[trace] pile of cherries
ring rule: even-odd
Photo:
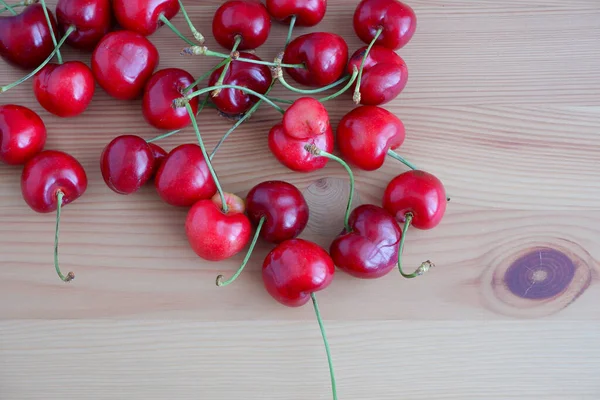
[[[294,26],[316,26],[325,16],[327,0],[234,0],[225,1],[215,12],[211,31],[226,53],[207,48],[203,38],[190,19],[181,0],[58,0],[55,17],[43,1],[27,0],[12,6],[0,0],[0,56],[11,64],[31,72],[14,83],[0,87],[0,94],[31,78],[36,99],[47,112],[65,118],[81,115],[92,102],[96,83],[112,97],[126,101],[142,97],[142,112],[149,125],[167,132],[148,141],[136,135],[120,135],[107,144],[100,156],[100,168],[106,185],[118,194],[132,194],[152,179],[159,197],[174,207],[190,207],[184,229],[193,251],[204,260],[220,261],[238,254],[250,243],[245,259],[232,278],[217,277],[217,286],[227,286],[241,274],[259,237],[275,245],[261,267],[265,288],[277,302],[296,308],[312,300],[323,336],[331,371],[333,395],[337,398],[329,349],[315,294],[330,285],[336,268],[358,278],[380,278],[396,267],[406,279],[424,274],[433,264],[427,260],[411,273],[402,271],[402,253],[408,228],[431,229],[440,224],[448,200],[442,183],[433,175],[417,168],[394,151],[404,143],[406,129],[399,118],[380,106],[400,95],[409,78],[406,65],[396,51],[408,43],[417,28],[414,10],[397,0],[361,0],[354,14],[353,26],[358,37],[367,44],[350,55],[344,38],[331,32],[313,32],[292,38]],[[265,102],[282,114],[282,120],[268,131],[268,149],[282,165],[296,172],[310,172],[324,168],[330,160],[338,162],[349,172],[350,190],[343,232],[332,241],[329,252],[314,243],[298,238],[308,223],[309,209],[301,192],[292,184],[276,180],[257,183],[244,199],[223,190],[211,161],[224,141]],[[0,161],[10,165],[24,165],[21,181],[23,198],[34,211],[45,213],[57,211],[54,264],[62,281],[72,281],[74,273],[62,274],[58,262],[58,232],[61,208],[82,196],[87,188],[86,171],[75,158],[61,151],[45,150],[46,128],[40,116],[24,106],[0,104]],[[219,63],[198,78],[179,68],[157,69],[160,54],[147,37],[165,25],[187,44],[181,54],[214,57]],[[381,168],[387,155],[403,163],[410,169],[392,178],[385,191],[381,206],[370,204],[351,209],[354,192],[354,177],[350,165],[369,172]],[[236,121],[210,154],[205,147],[196,117],[207,107],[216,108],[221,115]],[[272,19],[289,26],[286,43],[274,61],[263,61],[254,52],[269,36]],[[354,94],[343,101],[356,105],[341,119],[334,137],[325,103],[350,91]],[[182,144],[167,152],[154,143],[191,125],[198,143]],[[64,43],[92,54],[91,68],[79,61],[62,62],[60,50]],[[294,102],[268,97],[271,90],[277,83],[300,95]],[[170,20],[181,11],[192,39],[177,29]],[[332,89],[338,90],[324,97],[314,97]],[[336,143],[341,157],[332,154]],[[294,87],[290,79],[303,87]]]

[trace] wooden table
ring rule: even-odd
[[[600,398],[600,82],[600,3],[596,0],[518,0],[442,1],[412,0],[420,22],[414,40],[400,52],[411,72],[407,88],[395,102],[386,106],[406,123],[407,139],[401,151],[409,160],[441,177],[452,199],[442,225],[432,231],[409,231],[405,260],[410,266],[430,257],[438,266],[420,279],[405,281],[395,272],[377,281],[360,281],[338,272],[333,284],[319,296],[336,368],[340,399],[559,399],[588,400]],[[69,151],[83,163],[91,179],[86,195],[63,211],[60,252],[63,269],[76,271],[77,279],[71,284],[60,283],[52,268],[54,215],[37,215],[24,204],[19,188],[20,169],[0,165],[0,399],[331,399],[325,352],[311,306],[291,310],[274,302],[263,289],[259,267],[270,246],[261,244],[244,274],[234,285],[218,289],[213,282],[217,273],[232,274],[244,255],[222,263],[202,262],[188,247],[183,227],[186,211],[164,205],[150,185],[132,196],[117,196],[103,184],[98,166],[101,149],[119,134],[157,135],[143,120],[139,102],[114,101],[98,89],[91,108],[81,117],[62,120],[49,115],[35,102],[29,82],[0,96],[0,102],[30,106],[44,117],[49,133],[47,148]],[[295,174],[280,166],[266,149],[266,134],[279,115],[265,106],[224,145],[214,162],[227,190],[243,195],[256,183],[273,178],[288,180],[303,190],[311,206],[312,218],[303,236],[326,247],[341,227],[347,192],[345,171],[334,163],[318,173]],[[161,51],[160,68],[181,66],[197,76],[214,64],[215,59],[179,56],[183,44],[165,28],[150,38]],[[352,51],[360,45],[352,30],[351,17],[356,1],[330,0],[327,19],[316,28],[296,30],[295,34],[329,29],[344,35]],[[404,168],[391,159],[376,173],[356,172],[360,203],[379,203],[386,183]],[[210,20],[220,1],[187,2],[193,21],[209,36]],[[211,148],[231,124],[209,110],[199,120]],[[286,27],[275,25],[268,43],[257,51],[265,59],[272,59],[283,42]],[[352,107],[348,96],[329,105],[334,125]],[[196,140],[190,129],[163,142],[166,148]],[[5,84],[19,77],[21,72],[0,63],[0,81]],[[67,50],[65,58],[89,60],[89,55]],[[178,14],[174,24],[185,30],[183,18]],[[294,98],[278,87],[275,96]],[[207,45],[218,49],[211,37]]]

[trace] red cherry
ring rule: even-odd
[[[168,68],[156,72],[150,79],[145,86],[142,104],[143,115],[148,123],[159,129],[174,130],[183,128],[191,124],[189,115],[185,107],[172,107],[173,101],[184,96],[184,90],[194,83],[194,77],[187,72],[183,70],[175,68]],[[188,101],[195,115],[197,111],[199,99],[197,96]],[[191,89],[193,91],[195,87]]]
[[[333,261],[327,252],[317,244],[301,239],[291,239],[280,244],[269,253],[264,261],[262,269],[263,282],[268,293],[276,300],[282,304],[291,307],[298,307],[307,303],[312,293],[325,289],[331,282],[334,276],[335,268]]]
[[[327,158],[314,155],[305,149],[306,145],[313,144],[318,148],[329,153],[333,150],[334,144],[334,139],[333,132],[330,127],[325,133],[311,138],[303,139],[297,139],[287,134],[282,124],[277,124],[270,130],[268,140],[270,150],[280,163],[294,171],[301,172],[311,172],[323,168],[328,162]]]
[[[362,0],[357,7],[355,12],[353,21],[354,29],[358,37],[367,44],[371,42],[376,35],[379,29],[382,29],[381,33],[375,43],[393,50],[399,49],[408,43],[412,37],[416,29],[417,20],[414,11],[407,5],[397,0]]]
[[[306,68],[287,68],[286,70],[294,80],[304,85],[317,87],[329,85],[339,79],[344,72],[348,59],[348,46],[342,37],[332,33],[316,32],[303,35],[291,41],[286,50],[283,59],[283,63],[290,64],[304,64]]]
[[[278,243],[297,237],[305,228],[307,224],[309,216],[309,209],[305,199],[301,192],[293,185],[283,181],[267,181],[259,184],[251,189],[246,198],[247,213],[253,224],[258,225],[260,221],[264,216],[265,220],[260,233],[261,237],[269,242]]]
[[[54,50],[54,46],[51,35],[45,16],[42,4],[34,4],[26,7],[20,14],[13,16],[0,16],[0,56],[10,63],[23,69],[33,69],[42,63]],[[58,36],[55,20],[53,14],[48,10],[49,16],[56,35]]]
[[[245,50],[258,48],[267,40],[271,26],[270,17],[264,5],[257,0],[228,0],[219,7],[214,16],[212,26],[213,35],[218,43],[225,48],[232,49],[238,36],[241,38],[237,50]]]
[[[298,139],[305,139],[325,134],[331,129],[328,112],[323,104],[314,98],[308,97],[301,97],[295,101],[285,112],[283,116],[283,128],[288,136]]]
[[[151,178],[154,165],[154,159],[152,150],[146,141],[139,136],[129,135],[123,135],[115,138],[105,147],[101,155],[100,165],[103,178],[109,188],[119,194],[130,194],[137,191]]]
[[[151,76],[159,61],[159,54],[155,46],[143,36],[129,31],[120,31],[110,33],[103,38],[97,46],[92,55],[92,71],[99,85],[110,95],[118,99],[129,100],[136,98],[141,94],[144,86]]]
[[[250,238],[252,229],[251,224],[247,216],[243,214],[243,208],[230,207],[227,213],[222,212],[218,194],[214,200],[201,200],[194,204],[188,213],[185,226],[188,240],[195,253],[203,259],[211,261],[220,261],[231,257],[240,252],[246,245]],[[243,204],[242,200],[238,198],[239,203]],[[228,194],[230,200],[232,195]]]
[[[57,210],[57,195],[60,190],[64,195],[62,205],[68,204],[79,198],[85,191],[87,187],[87,177],[84,168],[75,158],[63,152],[48,150],[40,153],[27,162],[22,172],[21,183],[22,195],[27,204],[35,211],[41,213],[51,212]]]
[[[337,143],[343,158],[360,168],[369,171],[376,170],[382,166],[388,151],[400,147],[405,140],[405,129],[401,120],[389,111],[376,106],[362,106],[352,110],[342,118],[337,128]]]
[[[397,221],[404,222],[408,213],[412,214],[412,224],[415,228],[422,229],[431,229],[439,224],[445,212],[447,203],[447,199],[444,187],[440,180],[433,175],[424,171],[418,170],[411,170],[396,176],[388,185],[385,191],[383,199],[383,207],[389,212],[396,217]]]
[[[349,220],[352,231],[343,233],[336,238],[331,245],[330,250],[331,257],[337,267],[351,275],[360,278],[369,279],[382,277],[391,271],[397,265],[398,247],[402,234],[401,230],[395,218],[384,209],[374,205],[367,204],[360,206],[353,210]]]
[[[180,8],[178,0],[113,0],[114,13],[117,20],[120,25],[127,30],[139,33],[144,36],[148,36],[154,33],[163,23],[160,19],[161,15],[170,20],[178,13]]]
[[[9,104],[0,106],[0,161],[10,165],[19,165],[24,164],[37,154],[43,150],[47,138],[46,128],[41,118],[34,111],[22,106]]]
[[[195,144],[183,144],[173,149],[162,163],[155,177],[155,185],[158,192],[162,199],[167,203],[174,206],[188,207],[203,199],[209,199],[214,195],[217,189],[215,184],[199,146]]]
[[[38,73],[34,76],[33,85],[34,93],[40,105],[49,112],[60,117],[71,117],[76,116],[84,112],[92,101],[95,89],[95,82],[93,74],[89,67],[85,64],[79,61],[72,61],[62,64],[49,63]]]
[[[266,7],[270,15],[275,19],[279,21],[289,23],[292,16],[296,17],[295,26],[313,26],[321,22],[325,15],[327,6],[327,0],[266,0]]]
[[[73,47],[84,50],[93,50],[99,41],[111,30],[112,22],[112,17],[110,0],[59,0],[56,7],[56,15],[59,31],[63,36],[70,26],[74,26],[77,28],[74,32],[70,34],[66,42]]]
[[[361,99],[360,103],[366,105],[379,105],[384,104],[396,98],[402,91],[405,87],[408,79],[408,72],[407,67],[402,58],[394,51],[382,46],[373,46],[369,52],[365,61],[360,87]],[[354,53],[350,59],[347,70],[351,74],[354,67],[359,70],[367,47],[365,46]]]
[[[167,156],[168,153],[161,147],[153,143],[148,143],[149,146],[152,152],[154,161],[153,164],[152,172],[152,176],[156,176],[155,175]]]
[[[266,93],[272,81],[271,72],[268,66],[239,61],[231,61],[222,84],[242,86],[262,94]],[[236,115],[244,113],[249,109],[258,101],[257,97],[237,89],[228,88],[220,90],[217,96],[210,97],[212,101],[221,112],[228,115]],[[214,86],[220,77],[224,67],[221,67],[212,73],[209,79],[208,86]],[[240,56],[246,58],[256,60],[262,60],[258,57],[249,53],[241,53]]]

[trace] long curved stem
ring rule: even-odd
[[[301,94],[314,94],[321,93],[330,89],[338,86],[351,78],[351,76],[347,75],[328,85],[319,88],[311,89],[305,89],[297,88],[289,84],[285,79],[282,72],[277,74],[277,78],[282,85],[287,89],[293,92]],[[285,69],[285,64],[282,64],[281,67]]]
[[[209,77],[213,72],[217,70],[223,66],[227,63],[227,60],[222,60],[222,61],[210,70],[205,73],[202,75],[194,82],[183,90],[186,92],[202,82],[205,79]]]
[[[69,272],[66,276],[62,274],[59,265],[58,253],[59,235],[59,230],[61,214],[62,204],[64,193],[59,190],[56,195],[57,197],[56,222],[55,232],[54,253],[54,263],[55,269],[57,273],[61,280],[65,282],[69,282],[75,278],[74,272]]]
[[[239,34],[235,37],[235,41],[233,46],[231,50],[231,56],[226,59],[226,62],[220,75],[217,81],[216,82],[216,86],[222,85],[224,81],[227,72],[229,68],[233,58],[233,56],[237,50],[237,49],[241,42],[242,38]],[[212,96],[216,96],[220,93],[221,89],[216,89],[212,94]]]
[[[19,5],[14,5],[12,6],[6,3],[5,0],[0,0],[0,3],[4,5],[4,7],[0,12],[1,13],[7,10],[9,10],[12,15],[14,16],[18,15],[16,11],[14,11],[13,7],[17,7]]]
[[[347,91],[352,85],[355,81],[358,75],[358,71],[355,67],[351,76],[349,81],[348,81],[346,85],[337,92],[323,98],[319,99],[319,101],[323,103],[324,102],[331,100],[339,96]]]
[[[181,10],[185,20],[189,27],[191,32],[195,39],[197,41],[201,44],[203,44],[205,40],[204,36],[196,29],[191,20],[185,8],[182,0],[178,0],[179,4]]]
[[[389,156],[399,161],[413,170],[417,170],[418,168],[413,164],[402,157],[392,150],[390,148],[387,153]]]
[[[380,27],[372,40],[369,44],[362,59],[357,79],[354,93],[353,98],[354,103],[359,104],[361,100],[360,86],[365,63],[369,53],[370,53],[371,49],[382,32],[384,28]]]
[[[286,39],[285,46],[286,48],[289,43],[290,43],[292,35],[292,33],[294,29],[297,18],[296,15],[293,15],[290,20],[290,23]]]
[[[160,140],[167,138],[173,135],[178,133],[184,129],[182,127],[181,129],[173,130],[163,134],[159,135],[148,140],[146,140],[147,143],[151,143]],[[207,104],[208,102],[208,95],[201,103],[196,114],[197,117],[203,109]]]
[[[49,29],[53,44],[56,49],[58,47],[56,36],[55,37],[53,26],[51,22],[47,8],[45,2],[45,0],[40,0],[43,9],[47,24]],[[57,61],[59,65],[64,63],[63,62],[62,57],[60,50],[58,49],[56,53]]]
[[[220,58],[227,59],[231,58],[231,54],[222,53],[210,50],[205,46],[194,46],[183,49],[181,55],[202,55]],[[286,68],[305,68],[304,64],[281,64],[260,60],[256,60],[239,56],[234,59],[237,61],[255,64],[264,65],[271,67],[275,67],[280,66]]]
[[[245,257],[242,263],[238,269],[232,277],[225,281],[223,281],[224,277],[223,275],[217,275],[216,282],[217,286],[226,286],[230,284],[237,279],[244,269],[248,262],[252,254],[257,242],[263,225],[266,219],[263,215],[259,221],[252,241]]]
[[[413,273],[409,274],[404,273],[402,269],[402,257],[406,235],[407,231],[411,224],[413,218],[413,214],[409,212],[405,216],[405,221],[404,226],[402,230],[402,235],[399,246],[398,251],[398,269],[401,275],[405,278],[409,279],[417,277],[422,275],[427,272],[430,268],[434,266],[432,262],[428,260],[422,263]]]
[[[164,14],[159,15],[159,20],[165,24],[168,28],[180,38],[188,44],[192,46],[196,45],[197,44],[189,39],[184,35],[173,25],[169,19],[164,16]]]
[[[292,104],[295,102],[292,100],[283,99],[269,96],[268,97],[269,99],[277,103],[288,104]]]
[[[279,106],[269,99],[264,95],[255,91],[245,87],[236,85],[231,85],[223,84],[225,85],[207,87],[194,92],[184,97],[174,100],[173,104],[176,107],[182,107],[192,98],[217,89],[236,89],[248,93],[257,97],[266,103],[270,105],[282,114],[284,113],[284,110]]]
[[[319,308],[315,293],[313,292],[311,295],[312,302],[319,326],[320,330],[322,336],[327,357],[330,374],[331,385],[332,391],[333,400],[337,400],[337,389],[335,376],[334,371],[332,358],[329,345],[326,334]]]
[[[70,26],[65,35],[60,41],[57,46],[47,58],[34,70],[25,76],[14,82],[8,85],[0,87],[0,94],[7,91],[24,82],[35,75],[48,64],[57,52],[60,47],[64,44],[70,34],[76,29],[74,26]]]

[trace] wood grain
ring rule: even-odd
[[[339,272],[329,290],[318,294],[337,370],[340,399],[597,399],[600,395],[600,310],[600,45],[600,5],[596,0],[412,1],[420,23],[413,41],[399,52],[409,66],[409,84],[400,97],[385,107],[400,116],[408,130],[401,154],[442,178],[452,199],[444,222],[432,232],[409,231],[405,260],[411,266],[430,258],[438,266],[422,278],[408,282],[393,273],[377,281],[358,281]],[[27,105],[41,114],[49,130],[48,148],[67,150],[83,162],[91,181],[86,195],[64,210],[61,231],[62,268],[77,272],[73,284],[61,285],[51,268],[54,215],[37,215],[27,208],[20,195],[20,168],[0,167],[0,399],[87,399],[122,398],[283,399],[330,398],[325,356],[312,308],[288,309],[275,303],[263,290],[259,267],[270,246],[261,243],[241,279],[226,289],[213,285],[217,273],[233,273],[243,256],[219,264],[200,261],[188,247],[183,229],[186,210],[167,207],[149,186],[133,196],[118,196],[103,185],[98,166],[100,151],[116,134],[133,133],[149,138],[158,133],[144,122],[138,102],[115,101],[98,89],[90,109],[81,117],[65,120],[51,116],[36,103],[28,83],[0,95],[0,102]],[[265,136],[279,114],[265,106],[227,140],[214,162],[226,189],[244,196],[258,181],[274,178],[288,180],[303,190],[311,206],[311,221],[303,236],[327,247],[342,224],[346,177],[343,169],[332,164],[318,173],[298,174],[286,170],[268,153]],[[179,56],[183,44],[164,28],[150,38],[161,51],[160,68],[179,66],[197,76],[212,66],[215,59]],[[348,41],[351,51],[361,45],[349,24],[356,2],[330,0],[325,22],[314,28],[297,29],[296,34],[320,30],[336,31]],[[390,159],[377,173],[357,172],[357,203],[379,203],[386,183],[403,168]],[[217,47],[210,35],[210,19],[220,1],[189,2],[190,16],[208,38],[208,46]],[[199,118],[208,146],[213,146],[232,123],[208,112]],[[264,60],[275,57],[285,37],[285,27],[275,24],[268,43],[256,51]],[[352,107],[349,94],[329,105],[333,125]],[[0,82],[9,83],[22,74],[0,60]],[[164,141],[166,149],[195,139],[190,129]],[[66,49],[64,58],[88,61],[90,56]],[[185,31],[184,19],[178,15],[174,24]],[[294,98],[277,87],[275,97]],[[563,255],[560,262],[548,259],[554,251]]]

